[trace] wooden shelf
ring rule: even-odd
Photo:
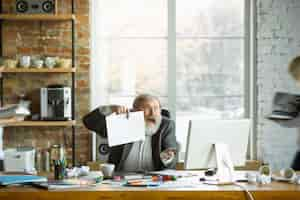
[[[72,13],[66,14],[27,14],[5,13],[0,13],[0,26],[4,23],[7,25],[13,24],[17,22],[20,23],[30,23],[34,22],[36,23],[49,22],[58,23],[62,22],[67,23],[72,23],[72,27],[68,28],[71,32],[72,37],[68,38],[71,39],[72,45],[70,43],[70,48],[76,44],[76,28],[74,24],[76,23],[76,16],[74,13],[75,2],[73,0],[71,3],[72,9]],[[31,128],[40,127],[59,127],[71,127],[72,137],[72,162],[74,167],[76,159],[75,151],[75,139],[76,139],[75,135],[76,131],[74,127],[76,124],[76,120],[64,121],[32,121],[28,120],[24,121],[20,121],[20,119],[13,119],[0,119],[0,126],[7,127],[33,127]],[[72,64],[72,68],[52,68],[54,69],[42,68],[38,69],[31,66],[28,68],[9,68],[6,66],[4,67],[2,62],[0,65],[0,78],[3,83],[3,76],[8,75],[7,73],[37,73],[37,75],[44,73],[53,73],[54,76],[59,75],[54,73],[70,73],[72,74],[59,74],[61,75],[71,75],[72,85],[73,90],[76,86],[76,79],[75,75],[76,71],[76,67],[72,61]],[[0,47],[1,51],[4,48],[2,44],[6,38],[0,37]],[[2,98],[4,98],[4,91],[3,84],[1,84],[0,90],[2,90]],[[75,52],[73,48],[72,52],[72,60],[76,59]],[[76,89],[71,91],[72,93],[72,97],[74,97]],[[17,76],[22,74],[13,74]],[[75,110],[73,103],[72,108]],[[25,74],[28,75],[34,75],[32,74]],[[14,76],[11,78],[15,78]]]
[[[39,69],[35,68],[10,68],[0,67],[0,73],[72,73],[76,72],[76,68],[55,68],[51,69],[43,68]]]
[[[69,14],[59,14],[55,15],[47,14],[0,14],[0,18],[1,20],[20,21],[60,21],[75,20],[75,15]]]
[[[4,123],[3,122],[4,126],[10,127],[27,126],[59,126],[74,126],[76,123],[75,119],[70,121],[24,121],[10,122],[6,124]]]

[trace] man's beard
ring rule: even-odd
[[[146,136],[151,136],[155,134],[158,130],[161,124],[162,118],[163,117],[159,116],[154,118],[154,122],[149,125],[146,121],[146,128],[145,126]]]

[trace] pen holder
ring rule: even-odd
[[[66,170],[66,163],[64,159],[62,160],[53,160],[54,172],[54,179],[57,180],[61,180],[65,178]]]

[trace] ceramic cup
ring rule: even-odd
[[[21,56],[19,60],[20,66],[21,67],[27,68],[30,67],[31,61],[31,57],[29,56]]]
[[[4,66],[8,68],[16,68],[17,66],[18,61],[13,59],[5,59],[4,62]]]
[[[1,57],[0,58],[0,67],[4,66],[4,63],[5,59]]]
[[[293,180],[296,176],[296,175],[295,171],[291,168],[285,168],[280,170],[280,175],[285,178],[288,179]]]
[[[57,60],[57,66],[61,68],[70,68],[72,63],[72,60],[70,59],[61,58]]]
[[[114,164],[106,163],[102,164],[100,164],[100,168],[105,178],[112,178],[114,172],[115,166]]]
[[[246,175],[248,182],[249,183],[256,183],[257,181],[257,173],[253,172],[247,172]]]
[[[56,63],[56,59],[57,61],[56,57],[46,57],[45,60],[45,65],[46,67],[51,69],[51,68],[55,67]]]
[[[32,65],[33,63],[33,67],[40,68],[42,68],[44,63],[44,61],[43,60],[35,59],[37,60],[33,60]]]

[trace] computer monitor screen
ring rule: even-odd
[[[186,153],[185,158],[185,169],[199,169],[212,168],[216,167],[216,160],[215,153],[214,144],[219,143],[227,144],[228,146],[230,156],[234,166],[242,166],[245,164],[250,128],[250,119],[242,119],[240,120],[190,120],[189,125],[187,143]]]

